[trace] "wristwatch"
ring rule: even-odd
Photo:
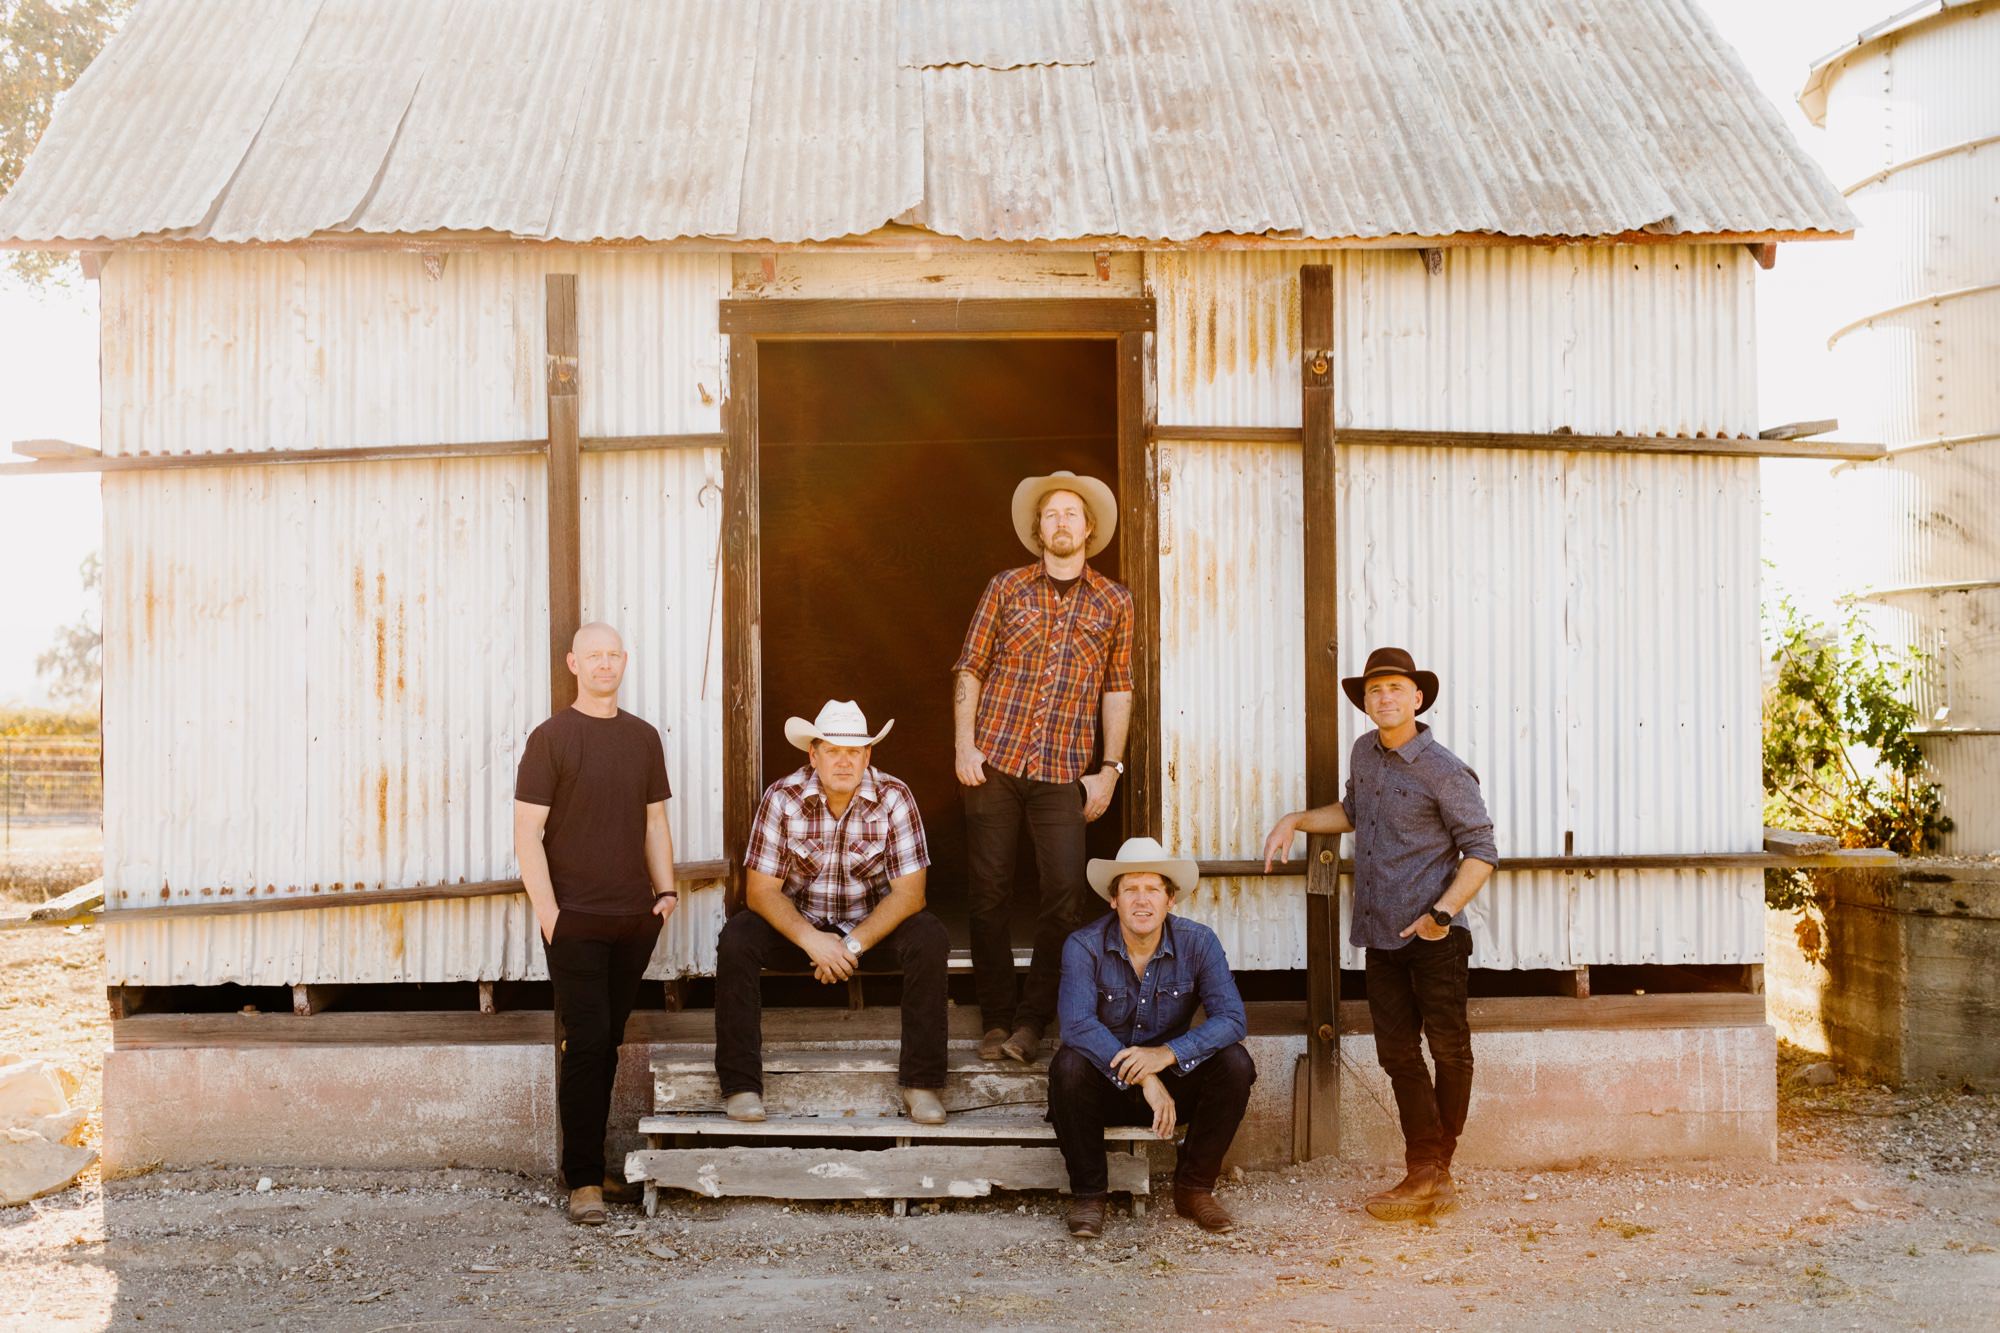
[[[844,947],[850,954],[857,958],[861,957],[864,950],[850,933],[843,938]]]
[[[1444,911],[1434,906],[1429,910],[1429,914],[1437,925],[1448,928],[1454,919],[1453,914]]]
[[[1103,768],[1109,768],[1115,771],[1121,777],[1125,775],[1126,769],[1124,764],[1120,761],[1107,759],[1101,766]]]

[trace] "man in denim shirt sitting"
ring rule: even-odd
[[[1227,1232],[1235,1224],[1212,1195],[1223,1157],[1244,1115],[1256,1067],[1241,1041],[1246,1031],[1245,1011],[1220,941],[1208,927],[1171,915],[1176,894],[1191,891],[1199,878],[1195,861],[1169,858],[1156,839],[1128,839],[1115,860],[1093,859],[1086,870],[1091,886],[1115,911],[1068,936],[1062,958],[1058,1002],[1062,1046],[1050,1062],[1049,1113],[1067,1169],[1072,1197],[1066,1222],[1072,1236],[1098,1238],[1104,1225],[1108,1176],[1103,1133],[1108,1124],[1150,1125],[1161,1139],[1171,1138],[1178,1120],[1188,1125],[1173,1186],[1176,1212],[1213,1232]],[[1197,1006],[1207,1013],[1199,1027],[1190,1027]]]

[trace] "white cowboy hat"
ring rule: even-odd
[[[829,700],[811,722],[796,716],[788,718],[784,725],[784,733],[788,741],[798,749],[809,750],[813,740],[846,747],[870,747],[889,733],[894,724],[893,718],[878,732],[870,735],[865,717],[855,701],[837,701]]]
[[[1040,556],[1043,550],[1038,541],[1038,508],[1043,497],[1054,490],[1066,490],[1081,496],[1092,518],[1092,533],[1086,548],[1086,556],[1096,556],[1109,543],[1116,530],[1117,508],[1113,493],[1105,483],[1093,477],[1081,476],[1067,470],[1059,470],[1050,474],[1028,477],[1018,484],[1012,500],[1012,517],[1019,538],[1031,553]]]
[[[1091,887],[1108,902],[1112,900],[1117,879],[1124,874],[1149,872],[1158,874],[1170,882],[1181,895],[1191,892],[1199,881],[1198,863],[1194,860],[1170,858],[1158,840],[1142,836],[1126,840],[1114,859],[1095,858],[1088,862],[1087,875]]]

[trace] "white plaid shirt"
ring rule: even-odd
[[[844,814],[835,818],[823,799],[816,772],[808,765],[767,787],[755,816],[745,856],[745,867],[783,880],[783,891],[804,917],[820,926],[854,925],[863,920],[888,893],[891,881],[929,866],[929,859],[917,802],[905,783],[868,766]]]

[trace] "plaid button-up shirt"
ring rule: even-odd
[[[974,738],[987,763],[1014,777],[1057,783],[1074,781],[1084,773],[1096,745],[1100,700],[1105,693],[1130,692],[1133,607],[1130,591],[1086,566],[1080,580],[1066,597],[1059,597],[1041,562],[996,574],[981,595],[954,671],[970,672],[982,681]]]
[[[918,805],[906,784],[869,766],[844,813],[836,818],[825,802],[815,770],[809,764],[767,787],[755,816],[745,856],[745,867],[783,880],[783,891],[802,915],[819,926],[853,925],[863,920],[888,893],[891,881],[929,866],[929,860]]]

